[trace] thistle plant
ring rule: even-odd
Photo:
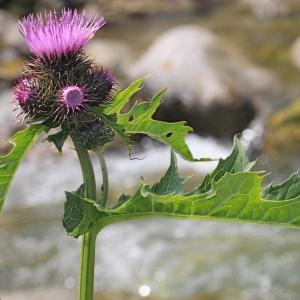
[[[261,187],[266,173],[251,170],[255,163],[248,160],[246,153],[239,140],[235,137],[232,153],[225,159],[220,159],[216,168],[188,193],[184,188],[187,179],[179,176],[176,157],[178,155],[192,163],[210,161],[210,158],[194,158],[185,141],[186,135],[193,130],[183,122],[168,123],[154,119],[153,115],[161,103],[166,90],[161,90],[150,100],[133,104],[129,111],[124,109],[133,96],[142,88],[142,83],[147,78],[140,78],[123,90],[117,90],[115,77],[102,66],[97,66],[84,52],[83,47],[105,23],[104,19],[83,12],[79,13],[75,10],[63,9],[59,14],[52,12],[41,15],[26,17],[19,22],[20,31],[31,53],[16,84],[14,96],[15,107],[20,121],[26,124],[26,128],[16,133],[12,139],[13,149],[5,156],[0,157],[0,208],[2,208],[9,186],[17,169],[34,142],[43,132],[49,142],[54,144],[58,151],[62,153],[64,143],[69,136],[72,140],[82,171],[83,183],[76,191],[66,192],[66,198],[63,225],[68,235],[82,240],[78,300],[93,300],[93,292],[96,238],[101,229],[110,224],[139,218],[154,217],[171,217],[204,220],[222,220],[282,225],[300,227],[300,177],[295,173],[282,184]],[[118,135],[130,152],[132,147],[131,140],[133,134],[144,134],[171,147],[170,166],[162,178],[152,186],[142,181],[134,195],[122,195],[110,205],[107,200],[109,195],[109,178],[104,155],[105,146]],[[94,152],[99,160],[102,172],[100,183],[96,181],[92,162],[89,156]],[[97,196],[97,184],[102,192]]]

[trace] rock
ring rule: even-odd
[[[100,39],[102,40],[93,40],[86,46],[86,50],[89,56],[94,59],[96,63],[108,68],[108,69],[113,71],[116,75],[123,76],[128,72],[129,67],[132,63],[132,59],[130,51],[126,44],[117,41],[111,40],[106,40]]]
[[[297,68],[300,68],[300,38],[299,36],[293,44],[291,48],[291,54],[292,60],[294,64]]]
[[[268,95],[277,86],[277,82],[270,73],[258,67],[254,66],[233,47],[226,45],[214,34],[197,26],[189,25],[175,28],[161,35],[146,52],[133,66],[129,72],[132,80],[150,73],[151,77],[145,81],[146,96],[148,97],[163,87],[169,87],[164,107],[158,115],[162,118],[171,121],[186,119],[197,131],[210,133],[220,136],[229,136],[244,129],[255,116],[255,107],[251,100]]]

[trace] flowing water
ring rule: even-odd
[[[126,291],[136,294],[146,289],[156,299],[184,299],[189,296],[206,294],[219,295],[217,299],[230,299],[227,295],[234,295],[234,299],[298,299],[300,291],[299,281],[300,255],[298,250],[300,246],[300,231],[295,229],[285,229],[273,227],[212,222],[165,220],[157,220],[139,221],[113,225],[103,230],[98,240],[95,282],[97,290],[117,290]],[[79,240],[65,236],[59,218],[53,216],[45,220],[40,215],[44,215],[43,209],[50,211],[47,206],[32,211],[22,212],[23,218],[16,217],[0,229],[1,242],[0,247],[1,254],[0,265],[0,291],[34,288],[61,287],[73,290],[77,279],[79,256]],[[26,223],[21,219],[26,217]]]

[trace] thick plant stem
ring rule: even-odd
[[[80,282],[79,289],[78,300],[93,300],[94,288],[94,277],[95,255],[96,242],[97,232],[93,229],[87,233],[82,236],[81,247],[81,257],[80,278]]]
[[[94,275],[95,253],[97,231],[91,227],[90,231],[82,236],[81,247],[81,256],[80,279],[78,300],[93,300],[94,286]],[[76,149],[82,171],[84,182],[84,187],[85,197],[92,199],[96,199],[96,185],[94,172],[90,157],[87,150],[84,150],[77,147],[76,143],[73,138],[74,145]],[[86,204],[86,209],[94,209],[90,204]]]
[[[102,182],[101,197],[99,203],[104,207],[105,207],[107,200],[108,196],[109,184],[108,176],[108,172],[104,156],[103,150],[102,148],[98,148],[95,152],[96,152],[98,159],[100,163],[102,174],[103,181]]]

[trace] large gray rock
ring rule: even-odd
[[[168,87],[168,91],[164,105],[167,111],[162,117],[171,120],[186,118],[196,130],[210,130],[217,135],[231,135],[243,129],[251,120],[256,112],[251,100],[268,94],[277,87],[277,82],[270,73],[258,67],[254,66],[233,47],[226,45],[214,34],[197,26],[190,25],[177,27],[161,35],[146,52],[133,66],[129,72],[132,79],[148,74],[152,75],[145,83],[146,96],[150,96],[158,90],[164,87]],[[217,119],[220,124],[215,124]]]

